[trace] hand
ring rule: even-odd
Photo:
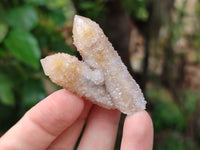
[[[6,133],[0,138],[0,150],[46,150],[44,149],[52,150],[73,150],[79,136],[84,125],[85,121],[88,115],[87,124],[77,150],[113,150],[114,148],[120,114],[120,112],[116,110],[108,110],[92,104],[91,103],[76,96],[63,89],[52,94],[43,100],[31,109]],[[151,119],[146,111],[142,111],[126,117],[124,125],[122,141],[121,146],[121,150],[151,150],[153,143],[153,128]]]

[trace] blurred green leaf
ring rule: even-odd
[[[27,3],[31,3],[39,5],[44,5],[50,2],[53,2],[57,0],[26,0]]]
[[[197,49],[196,56],[196,60],[199,61],[200,61],[200,49]]]
[[[44,87],[41,81],[36,79],[34,79],[26,81],[23,87],[22,92],[22,101],[25,106],[29,108],[36,104],[37,103],[41,100],[46,97],[46,93],[45,92]]]
[[[87,0],[83,1],[84,0],[79,0],[78,6],[80,10],[81,9],[84,13],[83,12],[84,16],[88,17],[94,20],[95,20],[99,17],[100,18],[101,16],[102,18],[104,14],[106,9],[104,6],[104,2],[103,0],[99,0],[91,1]]]
[[[168,101],[172,101],[172,97],[169,91],[167,90],[163,87],[160,86],[162,85],[151,85],[150,87],[149,85],[146,91],[146,95],[155,102],[156,102],[156,100]]]
[[[148,18],[148,14],[149,16],[147,9],[144,7],[140,7],[137,12],[136,15],[136,17],[142,20],[147,20]]]
[[[195,11],[198,16],[200,16],[200,5],[199,1],[196,5]]]
[[[2,42],[6,35],[8,31],[8,26],[5,24],[0,24],[0,44]]]
[[[7,20],[8,24],[14,28],[21,28],[26,30],[30,30],[34,28],[38,23],[38,16],[36,11],[34,7],[29,5],[25,5],[23,6],[17,7],[10,10],[7,16]]]
[[[55,41],[54,45],[52,46],[52,50],[53,48],[55,52],[60,52],[67,53],[71,55],[74,55],[75,57],[76,52],[74,51],[67,45],[66,44],[63,40],[63,42],[61,41]]]
[[[183,131],[185,127],[185,120],[184,116],[180,110],[175,103],[167,101],[157,100],[154,106],[154,110],[152,114],[152,118],[154,123],[154,127],[156,131],[159,131],[165,129],[172,129],[176,130]]]
[[[95,6],[95,2],[89,1],[84,1],[86,2],[82,1],[84,2],[80,3],[80,8],[85,9],[93,9]]]
[[[2,6],[1,5],[0,3],[0,23],[3,23],[3,25],[6,21],[5,22],[6,18],[5,20],[6,16],[6,13]]]
[[[147,98],[152,101],[153,101],[154,105],[154,109],[152,113],[152,117],[154,125],[155,131],[160,131],[164,129],[172,129],[182,131],[186,128],[185,127],[186,124],[184,116],[180,109],[177,105],[173,100],[170,94],[165,88],[157,86],[153,87],[148,87],[146,91]]]
[[[155,139],[156,147],[155,145],[155,150],[164,150],[162,149],[167,150],[196,150],[198,149],[198,145],[194,139],[188,136],[187,138],[187,136],[183,136],[183,134],[179,132],[175,131],[168,131],[170,130],[166,131],[165,132],[164,134],[160,134],[160,137],[157,137],[156,141]]]
[[[6,55],[6,51],[4,49],[0,48],[0,57],[4,57]]]
[[[185,146],[184,141],[181,135],[176,134],[172,133],[173,134],[169,134],[168,137],[167,135],[165,139],[168,144],[166,148],[168,149],[166,150],[186,150]]]
[[[16,116],[17,116],[19,115],[15,113],[18,113],[14,111],[16,109],[13,107],[9,107],[11,106],[3,105],[1,102],[0,104],[0,132],[2,133],[6,132],[9,128],[13,126],[13,124],[15,124],[17,120],[16,121]]]
[[[158,139],[155,149],[156,150],[164,150],[162,149],[169,150],[187,150],[186,145],[183,138],[180,134],[181,133],[175,132],[168,132],[170,133],[165,133],[165,136],[161,138],[164,138],[162,139]]]
[[[39,60],[41,56],[41,54],[38,43],[36,39],[32,34],[22,30],[17,29],[10,31],[8,38],[5,39],[5,44],[6,46],[14,57],[23,62],[37,69],[38,67],[39,69]]]
[[[64,25],[66,21],[66,19],[62,11],[58,9],[53,9],[55,10],[51,10],[49,13],[49,15],[52,19],[57,25]]]
[[[149,16],[147,8],[147,2],[149,1],[145,0],[122,0],[120,1],[122,6],[124,10],[128,12],[130,14],[136,17],[137,19],[142,20],[144,21],[148,19]]]
[[[46,5],[48,7],[46,8],[53,9],[59,9],[59,11],[61,11],[64,16],[68,19],[72,20],[76,12],[76,10],[75,10],[73,2],[70,0],[55,0],[51,2]]]
[[[13,106],[15,102],[14,99],[14,95],[12,91],[12,86],[13,86],[11,81],[9,81],[11,80],[7,77],[8,76],[2,73],[0,73],[0,100],[3,104],[11,106]]]
[[[200,95],[199,91],[192,91],[188,90],[183,92],[184,101],[185,105],[184,105],[186,112],[187,110],[187,115],[189,115],[191,117],[194,113],[197,107],[197,104],[200,99]]]

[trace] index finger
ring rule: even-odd
[[[46,98],[39,103],[25,114],[23,118],[4,135],[0,140],[0,149],[30,150],[42,150],[46,149],[51,142],[62,132],[74,122],[78,118],[82,111],[84,106],[84,103],[82,99],[63,89],[56,92]]]

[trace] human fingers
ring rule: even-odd
[[[114,148],[116,137],[118,126],[120,116],[120,112],[117,110],[108,110],[104,108],[98,107],[100,106],[95,105],[92,109],[88,118],[88,119],[85,130],[81,139],[80,143],[78,147],[78,150],[106,150],[113,150]]]
[[[46,149],[49,144],[62,132],[74,122],[80,115],[83,109],[84,105],[84,101],[71,93],[63,89],[56,92],[46,98],[39,103],[34,107],[27,112],[20,121],[7,132],[0,140],[0,149],[11,150],[11,149],[20,150],[42,150]]]
[[[73,150],[76,143],[79,137],[85,123],[85,121],[92,106],[92,103],[88,101],[84,101],[84,109],[83,111],[77,120],[68,128],[60,135],[54,140],[48,148],[48,150]]]
[[[121,150],[152,150],[153,146],[153,128],[152,121],[149,115],[146,111],[139,111],[141,112],[136,112],[135,114],[127,116],[124,123],[123,135],[122,137]]]

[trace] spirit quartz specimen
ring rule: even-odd
[[[126,66],[122,63],[121,59],[110,43],[97,23],[87,18],[81,16],[75,15],[74,19],[73,30],[73,34],[74,44],[77,48],[81,55],[84,60],[80,61],[76,57],[68,55],[69,54],[60,53],[49,56],[41,60],[42,65],[45,73],[55,83],[70,91],[95,103],[105,108],[112,109],[117,109],[124,113],[129,115],[137,111],[145,109],[146,102],[139,86],[131,76],[127,70]]]

